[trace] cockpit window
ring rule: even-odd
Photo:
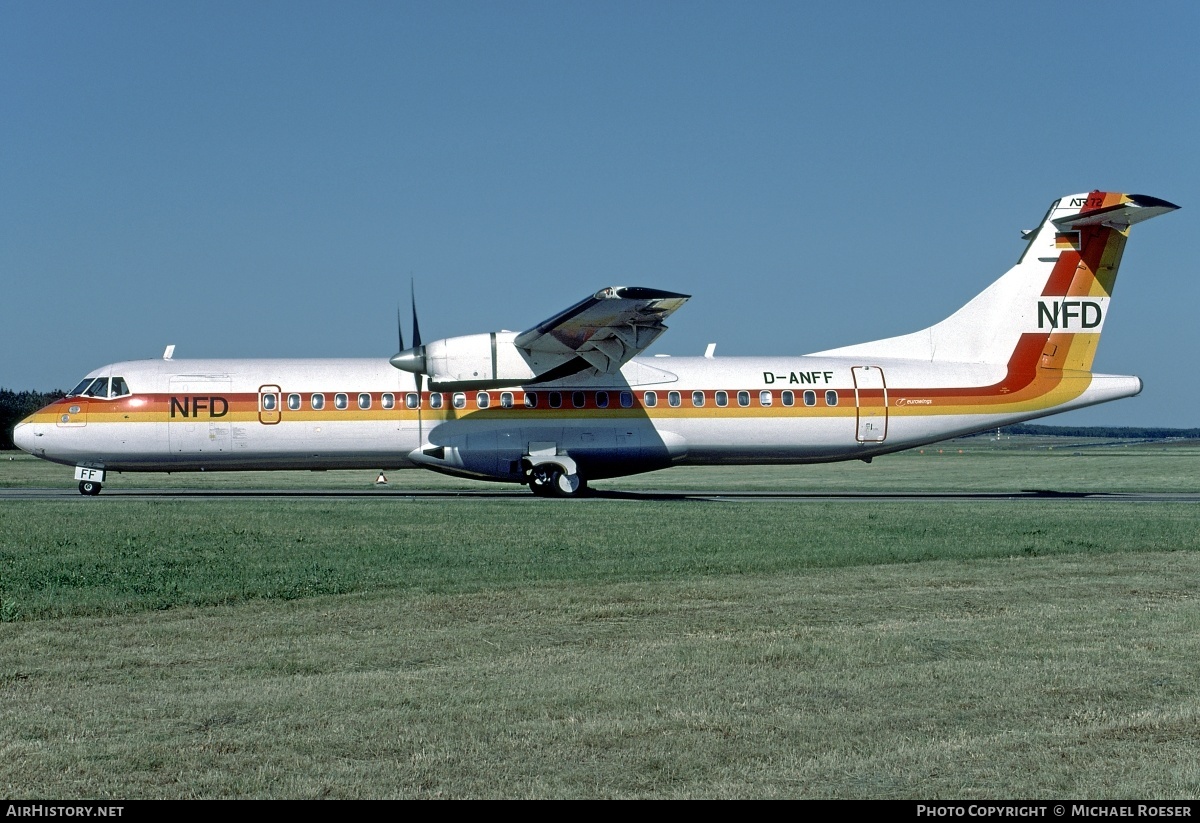
[[[123,377],[100,377],[86,379],[73,389],[67,396],[83,396],[102,399],[125,397],[132,393]]]
[[[95,398],[107,398],[109,395],[109,377],[95,378],[87,389],[82,392],[84,396]]]
[[[67,396],[77,396],[82,395],[84,391],[95,379],[89,377],[81,381],[77,386],[67,393]]]

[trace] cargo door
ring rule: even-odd
[[[201,376],[172,377],[169,382],[168,437],[171,454],[217,454],[231,451],[231,426],[229,420],[231,389],[231,380],[227,378],[209,378]]]

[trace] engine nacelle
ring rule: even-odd
[[[515,332],[498,332],[487,334],[475,334],[436,340],[422,346],[407,350],[392,358],[391,363],[399,369],[429,376],[435,387],[466,389],[479,389],[518,385],[532,380],[537,374],[522,351],[514,345]]]

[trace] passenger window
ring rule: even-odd
[[[344,410],[348,408],[348,396],[344,393],[337,393],[335,396],[335,408],[339,410]]]
[[[295,411],[301,409],[301,395],[293,393],[287,396],[287,406],[289,410]]]
[[[389,410],[395,408],[395,398],[393,394],[389,393],[385,393],[381,395],[381,406],[385,409]]]
[[[657,405],[657,394],[653,391],[646,391],[643,396],[644,398],[644,405],[648,407],[653,407]]]
[[[490,403],[490,396],[488,392],[478,392],[476,397],[477,407],[480,409],[485,409],[489,407]]]
[[[726,407],[728,404],[728,393],[725,391],[717,391],[715,394],[715,402],[718,407]]]
[[[312,410],[323,410],[325,403],[325,399],[323,394],[315,393],[311,395],[310,402]]]
[[[114,376],[111,380],[110,397],[116,398],[126,396],[132,393],[123,378]]]
[[[803,401],[805,406],[815,406],[816,402],[816,392],[812,390],[806,390],[803,394]]]
[[[572,392],[572,405],[576,408],[584,408],[586,404],[586,394],[581,391]]]
[[[443,397],[441,393],[435,392],[431,392],[429,396],[430,409],[441,409],[443,406]]]
[[[420,395],[414,392],[410,392],[405,394],[405,404],[407,409],[417,409],[420,405]]]
[[[705,402],[705,397],[703,391],[693,391],[691,397],[693,406],[698,407],[704,406]]]
[[[526,392],[524,395],[524,404],[526,408],[536,408],[538,404],[537,392]]]
[[[830,390],[825,393],[826,404],[830,406],[834,406],[838,405],[838,396],[837,392],[833,390]]]
[[[760,404],[764,407],[768,407],[772,405],[772,392],[768,390],[762,390],[759,395]]]
[[[371,408],[371,395],[368,393],[359,393],[357,399],[358,408],[361,410],[366,410]]]
[[[609,404],[609,392],[601,391],[596,393],[595,400],[596,406],[599,408],[607,408]]]
[[[620,405],[624,408],[631,408],[633,405],[633,397],[632,392],[626,391],[622,391],[620,394]]]
[[[562,403],[561,393],[557,392],[549,392],[549,406],[552,408],[560,408]]]
[[[681,403],[681,397],[679,391],[670,391],[668,394],[668,402],[671,407],[678,407]]]
[[[750,403],[750,396],[748,391],[739,391],[737,395],[738,405],[742,407],[748,407]]]
[[[454,409],[461,409],[465,407],[466,403],[465,393],[457,392],[452,394],[452,401]]]
[[[260,394],[261,406],[262,410],[267,411],[272,411],[276,410],[277,404],[277,395],[270,393]]]
[[[794,405],[794,393],[790,390],[785,390],[781,392],[782,405],[790,407]]]
[[[501,399],[501,407],[507,409],[512,408],[514,404],[514,395],[510,392],[502,392]]]

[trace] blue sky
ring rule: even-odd
[[[1200,202],[1200,3],[1042,3],[973,4],[612,2],[364,3],[0,2],[0,387],[69,389],[86,371],[111,361],[159,356],[167,343],[177,344],[177,356],[389,356],[395,352],[395,313],[414,278],[425,339],[531,325],[606,285],[643,285],[693,294],[652,352],[699,355],[712,340],[719,355],[801,353],[913,331],[949,315],[1013,264],[1022,250],[1019,231],[1034,225],[1055,197],[1096,188],[1154,195],[1185,207],[1134,229],[1094,367],[1144,378],[1142,396],[1047,420],[1075,424],[1198,426],[1195,249]]]

